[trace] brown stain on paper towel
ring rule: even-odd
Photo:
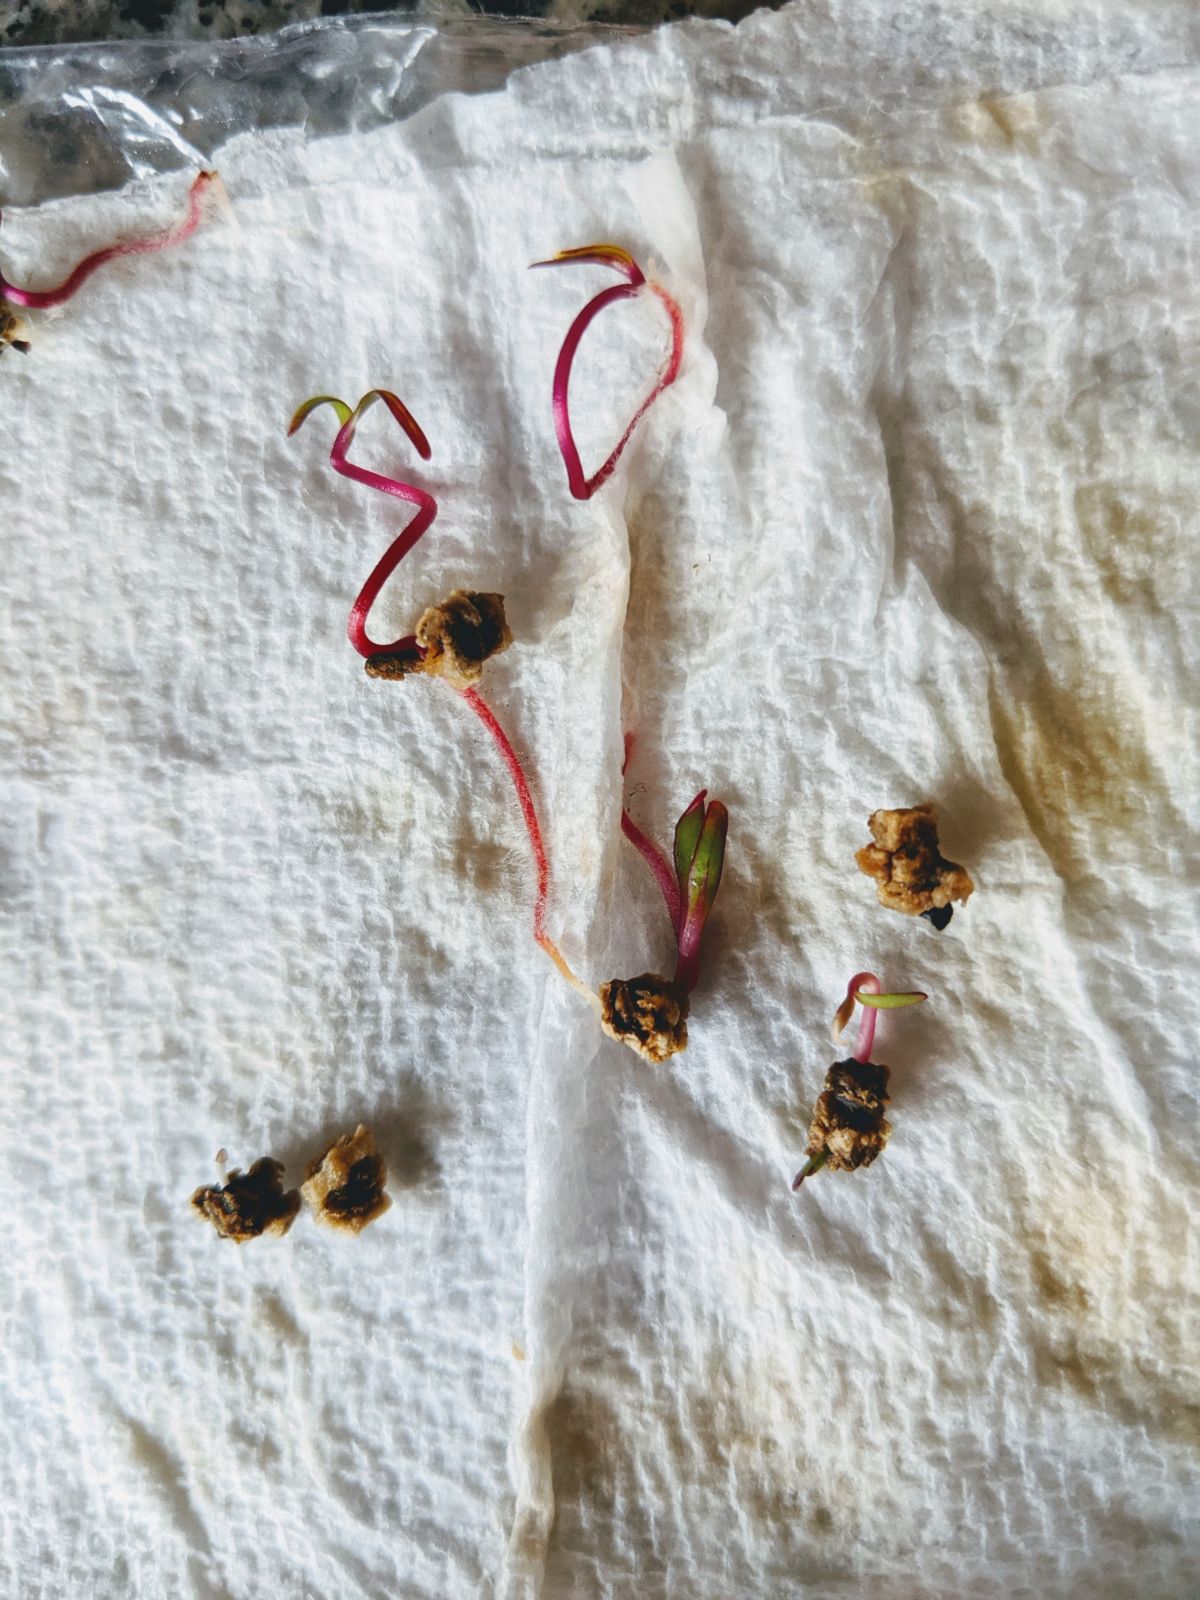
[[[810,1476],[799,1469],[796,1433],[779,1414],[785,1392],[772,1385],[760,1417],[745,1409],[738,1385],[726,1378],[709,1387],[666,1391],[661,1384],[653,1401],[632,1394],[624,1407],[581,1385],[568,1383],[546,1410],[545,1425],[551,1453],[556,1516],[547,1551],[547,1582],[554,1578],[557,1563],[572,1562],[595,1547],[595,1531],[617,1526],[625,1548],[638,1551],[637,1576],[641,1582],[666,1576],[665,1557],[655,1554],[670,1528],[648,1509],[675,1500],[679,1484],[707,1485],[714,1494],[727,1485],[730,1517],[740,1514],[792,1547],[797,1559],[832,1537],[847,1548],[870,1528],[872,1511],[848,1474],[823,1467],[821,1493],[812,1493]],[[846,1576],[832,1551],[812,1577]]]
[[[1020,689],[1010,686],[1006,695],[993,680],[990,697],[992,727],[999,763],[1044,851],[1063,876],[1102,870],[1105,863],[1134,862],[1144,857],[1147,841],[1158,831],[1165,802],[1137,706],[1128,704],[1121,686],[1106,680],[1104,671],[1058,679],[1042,666]]]
[[[623,1416],[609,1399],[570,1379],[546,1410],[545,1425],[552,1470],[555,1514],[546,1549],[545,1590],[557,1592],[577,1580],[579,1563],[599,1559],[607,1529],[620,1530],[619,1547],[630,1554],[625,1562],[612,1561],[606,1579],[623,1584],[636,1581],[650,1593],[659,1593],[666,1572],[665,1559],[657,1554],[661,1534],[650,1511],[643,1468],[653,1477],[653,1455],[638,1449],[638,1424],[632,1415]]]
[[[1014,1241],[1027,1250],[1030,1276],[1029,1335],[1036,1379],[1049,1391],[1065,1390],[1119,1423],[1190,1448],[1200,1447],[1200,1377],[1196,1369],[1194,1329],[1200,1319],[1200,1305],[1189,1291],[1185,1261],[1196,1243],[1186,1200],[1192,1178],[1169,1168],[1139,1175],[1135,1190],[1109,1183],[1084,1185],[1056,1175],[1015,1220]]]
[[[1040,844],[1062,877],[1103,879],[1106,867],[1142,866],[1150,841],[1178,831],[1179,823],[1161,759],[1185,738],[1154,694],[1136,642],[1145,629],[1129,627],[1123,612],[1128,587],[1154,571],[1172,542],[1172,522],[1102,486],[1076,497],[1075,514],[1049,530],[1028,529],[1027,547],[1040,555],[1044,622],[1029,620],[1009,596],[1012,573],[994,566],[987,553],[996,534],[986,510],[958,502],[946,483],[938,483],[938,495],[954,512],[957,551],[952,592],[941,595],[942,603],[983,641],[991,661],[989,707],[998,761]]]
[[[585,1501],[602,1514],[611,1513],[615,1501],[616,1481],[622,1462],[622,1428],[614,1406],[593,1391],[580,1387],[565,1386],[546,1411],[546,1429],[550,1444],[556,1504]]]

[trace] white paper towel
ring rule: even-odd
[[[726,1597],[1181,1597],[1198,1593],[1194,1022],[1183,954],[1194,949],[1195,680],[1200,318],[1200,48],[1190,7],[895,8],[844,0],[723,25],[689,24],[517,75],[503,95],[445,98],[395,130],[353,141],[238,140],[219,159],[235,213],[173,253],[111,265],[52,320],[29,359],[5,358],[4,866],[6,1219],[0,1568],[12,1596]],[[457,584],[504,591],[518,644],[488,668],[484,690],[530,764],[554,858],[553,932],[592,983],[667,963],[671,938],[649,874],[619,834],[621,732],[634,729],[633,814],[660,839],[700,785],[730,805],[730,851],[685,1055],[656,1071],[602,1036],[529,939],[532,869],[504,773],[473,718],[437,683],[370,683],[343,637],[347,605],[405,513],[328,469],[329,422],[282,437],[293,405],[316,390],[355,398],[373,383],[399,390],[435,446],[422,471],[381,413],[359,431],[357,460],[426,483],[442,511],[379,607],[384,638]],[[550,372],[566,324],[605,276],[585,267],[530,276],[526,262],[601,237],[657,260],[689,323],[684,374],[646,419],[612,488],[586,506],[569,500],[549,421]],[[286,1240],[225,1246],[187,1213],[217,1148],[302,1165],[360,1119],[381,1139],[397,1204],[356,1242],[298,1223]],[[893,1064],[893,1142],[871,1172],[788,1188],[831,1049],[827,1021],[850,973],[866,964],[932,1003],[884,1022],[876,1057]],[[943,936],[882,910],[852,862],[872,808],[932,799],[979,892]],[[9,276],[50,282],[91,246],[171,217],[176,181],[4,217]],[[612,310],[592,329],[572,393],[589,463],[615,435],[663,338],[651,305]]]

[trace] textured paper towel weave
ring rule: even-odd
[[[503,94],[441,100],[398,128],[354,141],[239,140],[220,159],[235,214],[175,252],[111,266],[44,328],[34,355],[3,361],[5,1087],[2,1592],[21,1597],[671,1597],[1184,1597],[1199,1592],[1195,1028],[1185,956],[1195,948],[1195,542],[1200,492],[1200,55],[1191,8],[894,9],[848,0],[718,26],[691,24],[517,75]],[[486,693],[531,765],[555,863],[552,929],[592,983],[667,962],[670,935],[645,867],[619,837],[621,730],[637,731],[632,810],[658,838],[701,784],[730,804],[730,852],[685,1056],[656,1071],[607,1039],[530,942],[531,864],[502,770],[473,718],[437,683],[369,683],[343,637],[347,605],[403,513],[328,469],[328,423],[282,437],[298,400],[383,383],[401,392],[431,438],[440,518],[383,598],[380,636],[458,584],[505,592],[518,644],[488,670]],[[571,503],[549,425],[549,375],[568,319],[603,280],[592,268],[527,275],[525,262],[600,237],[654,259],[686,308],[686,364],[602,498]],[[285,1241],[222,1245],[186,1209],[217,1148],[302,1165],[359,1119],[372,1125],[391,1164],[394,1208],[355,1242],[299,1222]],[[787,1190],[831,1049],[827,1020],[849,974],[866,964],[933,1001],[884,1023],[876,1056],[893,1064],[893,1143],[871,1172]],[[851,861],[873,807],[931,799],[979,892],[944,935],[881,910]],[[50,282],[86,249],[174,214],[178,181],[4,217],[5,271]],[[662,345],[652,306],[597,322],[573,390],[588,460],[597,460]],[[384,416],[371,415],[355,454],[385,472],[415,465]]]

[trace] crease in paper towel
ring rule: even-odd
[[[554,1519],[553,1466],[545,1418],[559,1406],[571,1325],[557,1313],[552,1283],[530,1265],[554,1261],[562,1214],[570,1207],[570,1160],[548,1148],[544,1129],[552,1129],[551,1142],[564,1141],[564,1128],[576,1138],[585,1137],[581,1121],[586,1067],[572,1081],[552,1066],[530,1092],[528,1138],[532,1174],[529,1199],[524,1420],[513,1446],[518,1502],[509,1548],[506,1595],[538,1593]],[[594,523],[607,532],[611,570],[629,573],[631,528],[621,510],[635,493],[630,480],[654,470],[645,463],[659,439],[688,424],[712,439],[708,414],[716,368],[703,342],[705,293],[703,261],[695,211],[676,160],[667,153],[637,165],[622,182],[634,203],[648,248],[661,257],[668,274],[667,285],[683,309],[687,338],[680,378],[657,405],[619,464],[610,489],[595,500]],[[622,693],[628,613],[623,605],[612,629],[606,729],[609,751],[603,884],[619,883],[631,863],[619,834],[623,755]],[[629,948],[630,939],[603,932],[610,918],[624,911],[623,897],[610,891],[596,896],[593,913],[595,956]],[[626,966],[595,968],[595,982],[655,965],[652,956],[625,956]],[[638,776],[657,768],[651,733],[639,750]],[[672,674],[669,658],[657,660],[657,674],[669,693]],[[670,636],[673,620],[667,615],[650,635]],[[585,1064],[604,1047],[596,1037],[582,1056]]]

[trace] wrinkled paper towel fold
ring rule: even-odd
[[[1200,47],[1191,6],[894,7],[853,0],[760,13],[738,28],[693,22],[518,74],[502,94],[446,97],[395,129],[360,139],[241,138],[218,158],[234,209],[174,253],[115,263],[3,364],[5,1084],[2,1587],[12,1596],[389,1597],[1180,1597],[1198,1592],[1194,1031],[1181,955],[1194,949],[1196,546],[1200,484]],[[730,852],[685,1056],[655,1071],[607,1039],[530,941],[531,863],[504,772],[475,719],[438,683],[370,683],[343,638],[348,602],[407,512],[329,470],[330,415],[285,440],[291,408],[318,390],[354,399],[372,383],[399,390],[434,443],[424,468],[380,411],[359,432],[357,460],[428,484],[442,513],[377,608],[376,633],[393,638],[454,585],[503,591],[518,643],[487,670],[485,691],[531,766],[554,857],[553,931],[591,983],[668,963],[671,936],[651,878],[618,833],[622,729],[638,734],[628,785],[636,820],[661,839],[701,785],[730,805]],[[589,505],[569,500],[548,417],[553,357],[571,316],[608,278],[592,267],[529,275],[528,261],[600,238],[653,260],[686,309],[684,373],[645,421],[614,485]],[[298,1223],[287,1239],[231,1248],[187,1213],[217,1149],[303,1164],[360,1119],[381,1139],[397,1204],[356,1242]],[[872,1172],[789,1191],[847,976],[865,965],[932,1002],[883,1022],[877,1056],[893,1065],[892,1145]],[[928,800],[979,892],[944,935],[881,910],[852,860],[872,808]],[[165,223],[182,204],[182,178],[5,217],[5,270],[46,283],[100,241]],[[599,460],[663,349],[651,300],[595,323],[572,390],[587,461]]]

